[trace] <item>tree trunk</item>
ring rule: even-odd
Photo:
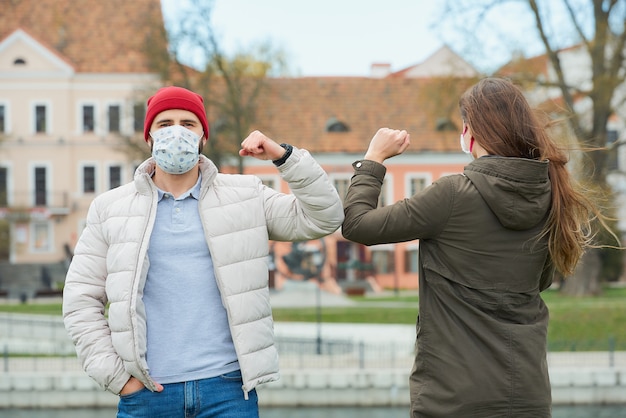
[[[601,263],[598,249],[589,249],[584,254],[578,264],[572,276],[566,278],[563,282],[561,290],[564,294],[575,296],[588,296],[597,295],[601,293],[600,279]]]

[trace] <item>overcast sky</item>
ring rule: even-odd
[[[482,70],[490,65],[504,64],[506,52],[492,47],[488,56],[493,63],[486,63],[473,55],[476,49],[453,41],[453,30],[446,30],[440,23],[443,0],[215,0],[211,24],[226,51],[230,52],[251,46],[255,43],[268,40],[288,53],[290,70],[296,76],[368,76],[372,63],[389,63],[394,72],[421,62],[445,43],[467,60]],[[519,24],[519,13],[514,7],[504,11],[498,11],[495,21],[500,23],[506,21],[505,33],[519,38],[521,29],[514,28]],[[162,0],[165,19],[177,18],[176,13],[182,0]],[[494,42],[501,40],[503,36],[495,36]],[[527,42],[529,36],[522,36],[522,42]]]

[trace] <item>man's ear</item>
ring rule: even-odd
[[[203,149],[206,144],[208,140],[204,134],[200,141],[199,146],[199,153],[202,153]]]

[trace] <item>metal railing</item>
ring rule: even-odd
[[[75,355],[74,347],[65,330],[61,318],[56,316],[38,316],[0,313],[0,350],[2,350],[2,363],[0,367],[2,372],[25,371],[77,371],[81,370]],[[391,341],[382,343],[347,340],[318,340],[314,338],[281,338],[275,339],[282,369],[358,369],[362,370],[379,369],[397,369],[410,370],[414,357],[414,346]],[[606,350],[596,351],[581,351],[577,350],[549,351],[548,356],[549,367],[570,367],[574,368],[593,367],[609,368],[626,367],[626,351],[615,351],[615,342],[611,337],[607,337]]]
[[[68,191],[16,191],[12,192],[10,196],[5,192],[0,192],[0,209],[6,209],[16,218],[20,216],[24,217],[30,215],[31,209],[35,208],[42,209],[46,208],[69,209],[71,203]]]

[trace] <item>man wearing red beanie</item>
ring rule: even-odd
[[[90,206],[85,228],[79,240],[65,281],[63,305],[64,321],[85,371],[102,387],[120,396],[117,417],[181,418],[193,414],[198,417],[258,417],[256,385],[278,380],[278,357],[274,342],[268,283],[269,240],[300,241],[316,239],[334,232],[343,222],[342,202],[327,175],[307,151],[285,144],[279,144],[256,130],[243,140],[239,154],[273,162],[282,178],[291,186],[292,194],[283,194],[263,185],[256,176],[223,174],[200,152],[209,137],[209,128],[202,96],[181,87],[164,87],[148,100],[144,133],[153,155],[136,169],[134,181],[98,196]],[[108,320],[104,313],[108,302]]]

